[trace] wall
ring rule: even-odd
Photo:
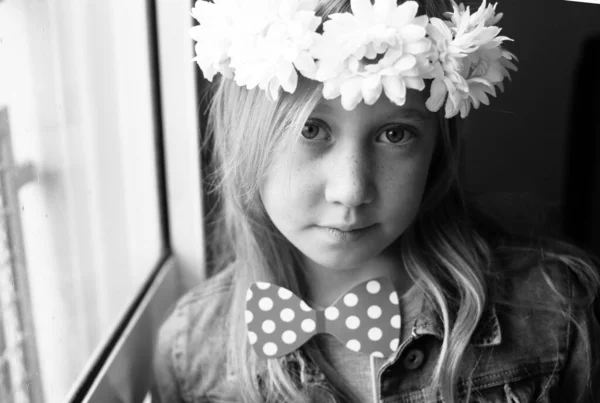
[[[466,151],[468,189],[477,192],[528,193],[560,209],[564,198],[566,152],[574,74],[583,44],[587,37],[600,34],[600,5],[561,0],[500,0],[497,10],[505,14],[500,24],[503,28],[503,34],[516,40],[506,46],[519,58],[519,71],[513,74],[513,81],[507,84],[505,93],[492,100],[491,106],[478,110],[465,123],[468,137]]]

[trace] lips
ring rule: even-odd
[[[342,225],[338,226],[320,226],[329,236],[333,238],[337,241],[353,241],[357,240],[361,238],[371,231],[375,225],[374,224],[370,225],[360,225],[346,226]]]
[[[374,224],[354,224],[350,225],[346,224],[337,225],[333,224],[335,225],[321,225],[321,227],[330,229],[337,230],[344,232],[349,232],[362,230],[370,227]]]

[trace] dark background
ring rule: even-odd
[[[509,213],[518,219],[537,219],[543,214],[547,228],[600,253],[600,162],[600,27],[600,5],[561,0],[500,0],[496,10],[505,14],[499,25],[503,28],[502,34],[514,39],[505,46],[517,55],[519,71],[512,74],[512,82],[507,82],[504,93],[493,99],[489,107],[484,106],[470,115],[464,124],[467,133],[466,156],[466,179],[468,190],[482,195],[486,204],[512,209]]]

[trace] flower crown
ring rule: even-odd
[[[490,104],[488,95],[496,96],[496,86],[502,91],[504,77],[510,78],[509,70],[518,70],[512,61],[516,57],[501,46],[508,37],[498,36],[501,29],[495,25],[503,16],[495,13],[496,5],[483,3],[473,15],[469,8],[452,2],[453,12],[446,13],[447,20],[417,15],[419,5],[413,0],[399,5],[393,0],[351,0],[352,13],[334,13],[324,22],[314,13],[319,0],[217,0],[213,3],[197,0],[191,14],[200,24],[191,29],[190,34],[197,43],[195,60],[209,81],[218,73],[247,89],[258,87],[265,91],[271,101],[277,100],[282,89],[291,94],[297,89],[298,75],[323,83],[323,95],[326,100],[340,97],[344,109],[352,111],[361,101],[373,105],[383,93],[398,106],[404,105],[407,89],[424,90],[424,79],[431,79],[430,95],[425,105],[431,112],[437,112],[445,102],[445,118],[451,118],[459,113],[464,119],[472,108]],[[322,24],[322,33],[317,32]]]

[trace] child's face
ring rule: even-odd
[[[362,103],[352,111],[343,110],[339,99],[322,101],[311,114],[302,131],[292,141],[283,141],[274,153],[274,160],[261,187],[261,197],[267,213],[280,231],[307,259],[308,264],[339,270],[358,268],[379,255],[404,232],[415,217],[420,206],[434,147],[438,125],[436,115],[425,108],[423,93],[409,90],[405,106],[395,106],[383,94],[373,107]]]

